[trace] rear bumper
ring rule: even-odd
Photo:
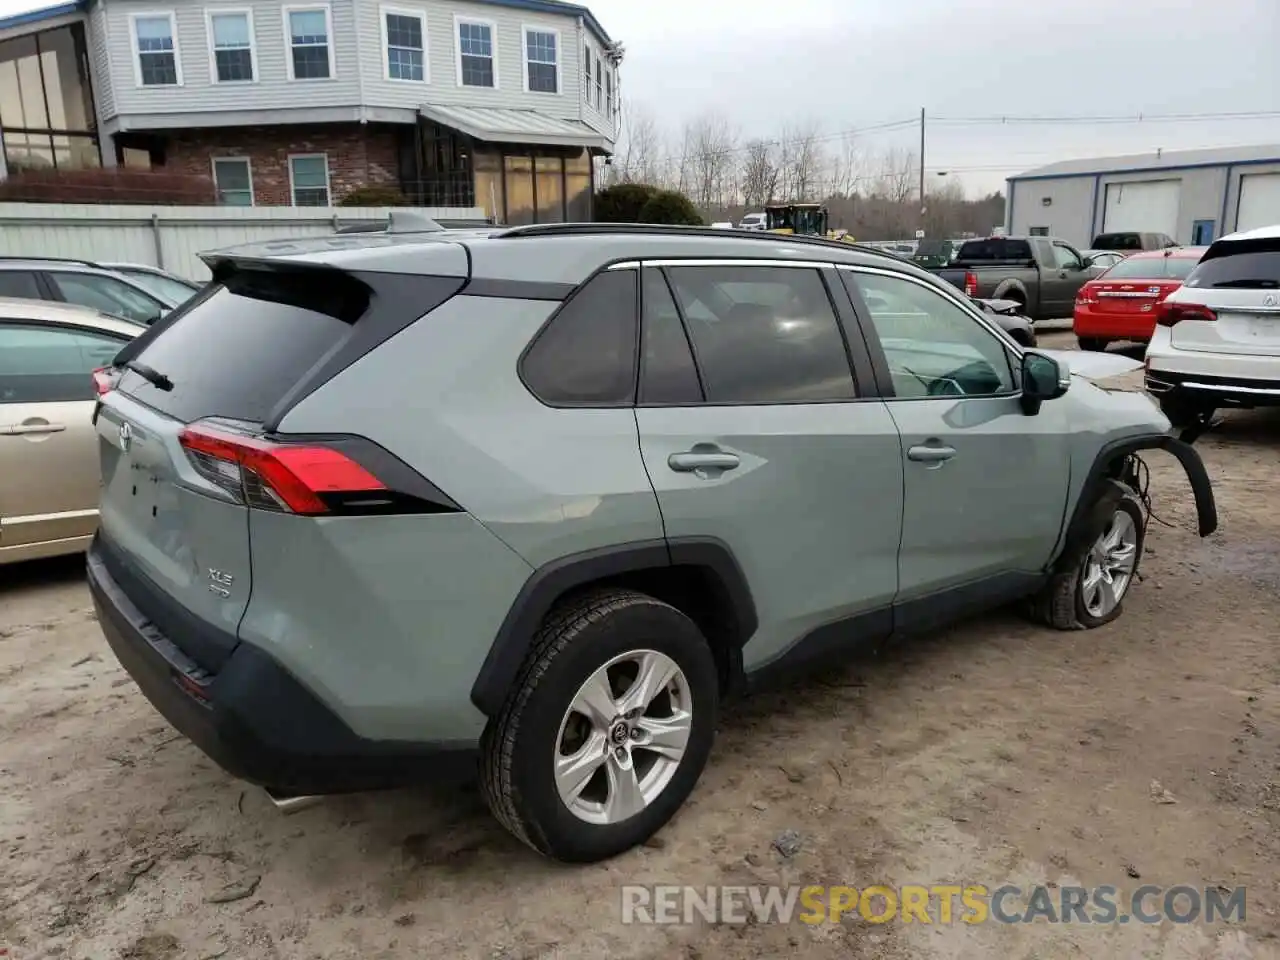
[[[1156,325],[1153,313],[1127,315],[1123,314],[1102,313],[1086,307],[1076,307],[1073,314],[1073,330],[1078,337],[1111,340],[1121,340],[1139,342],[1145,342],[1151,340]]]
[[[1168,328],[1159,328],[1147,349],[1145,360],[1147,390],[1156,395],[1177,391],[1195,394],[1245,406],[1280,405],[1280,357],[1263,355],[1184,350],[1173,346]]]
[[[181,651],[181,637],[167,638],[141,613],[111,574],[103,558],[104,545],[96,537],[88,552],[88,580],[102,631],[117,658],[160,714],[232,776],[289,794],[341,793],[418,783],[465,779],[475,772],[477,743],[374,741],[360,737],[280,665],[252,645],[240,643],[216,675],[202,670]]]

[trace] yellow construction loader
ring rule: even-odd
[[[789,203],[785,204],[765,204],[765,230],[779,234],[813,236],[829,239],[853,242],[853,238],[845,230],[829,230],[828,210],[823,205],[816,203]]]

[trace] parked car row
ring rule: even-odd
[[[83,550],[97,527],[100,468],[92,414],[96,397],[94,371],[109,366],[127,343],[199,290],[198,284],[151,266],[125,263],[101,263],[65,258],[0,258],[0,564]]]

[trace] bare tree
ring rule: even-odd
[[[627,179],[647,183],[658,180],[662,157],[662,138],[656,118],[649,108],[638,105],[628,104],[624,116],[627,140],[627,151],[624,165]]]
[[[735,168],[736,132],[723,114],[712,112],[703,114],[686,123],[683,131],[682,142],[687,174],[687,191],[698,206],[705,210],[723,208],[731,197]]]
[[[756,138],[746,144],[741,169],[741,184],[744,203],[749,207],[759,207],[774,199],[778,188],[781,171],[776,160],[777,151],[774,145],[762,139]]]
[[[912,196],[916,188],[916,178],[918,171],[916,153],[892,147],[883,155],[876,190],[879,195],[896,204],[905,204]]]
[[[824,172],[826,158],[820,136],[820,126],[814,121],[808,121],[784,128],[779,145],[782,186],[787,199],[792,202],[805,202],[817,199],[813,194],[820,192],[820,181]]]
[[[832,154],[830,192],[833,196],[851,197],[858,192],[860,183],[866,179],[865,174],[867,158],[863,145],[855,133],[851,131],[842,135],[840,142]]]

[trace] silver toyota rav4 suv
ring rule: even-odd
[[[214,282],[124,349],[106,377],[95,415],[104,481],[100,530],[87,562],[100,623],[118,658],[170,722],[231,773],[291,797],[436,780],[477,767],[490,808],[515,835],[540,852],[567,861],[598,861],[644,841],[682,806],[706,764],[722,702],[863,643],[880,644],[1013,600],[1053,629],[1095,628],[1117,617],[1138,569],[1145,527],[1139,451],[1162,448],[1182,461],[1196,498],[1202,536],[1217,524],[1205,467],[1144,394],[1108,391],[1068,369],[1066,357],[1023,350],[956,290],[902,260],[844,243],[689,228],[569,224],[445,234],[340,236],[244,247],[207,256]],[[1080,362],[1133,363],[1097,354]]]

